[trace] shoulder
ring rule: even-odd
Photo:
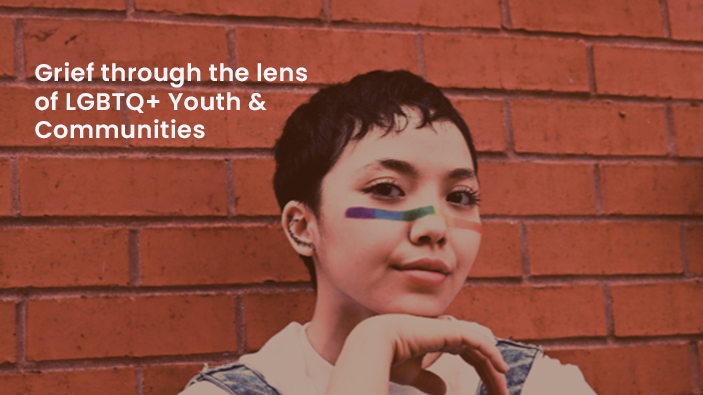
[[[218,395],[222,394],[237,395],[281,395],[272,387],[256,372],[240,363],[234,363],[209,369],[205,369],[193,378],[189,383],[187,389],[180,395]],[[218,387],[222,391],[217,392],[214,387]],[[203,385],[206,383],[212,385]]]

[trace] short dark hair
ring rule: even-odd
[[[468,127],[451,103],[438,88],[421,77],[405,70],[389,71],[378,70],[354,77],[349,82],[332,85],[321,89],[306,103],[299,106],[288,119],[281,135],[274,147],[276,167],[273,183],[276,197],[281,210],[290,200],[296,200],[306,205],[318,219],[321,199],[321,185],[324,177],[336,162],[346,146],[352,139],[360,140],[375,126],[386,128],[386,134],[395,129],[395,116],[405,116],[402,106],[414,108],[422,114],[420,128],[438,120],[449,120],[461,131],[470,151],[475,171],[478,172],[475,147]],[[316,277],[312,258],[301,256],[311,276],[311,280],[316,286]]]

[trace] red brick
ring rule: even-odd
[[[405,69],[418,73],[418,63],[416,49],[416,40],[413,34],[310,29],[270,28],[238,27],[236,31],[236,54],[239,66],[247,67],[250,74],[250,81],[257,81],[257,63],[261,63],[262,71],[269,66],[274,68],[289,67],[294,71],[301,66],[307,70],[307,83],[332,83],[345,81],[360,73],[378,69]],[[261,80],[265,81],[262,74]]]
[[[686,242],[688,250],[688,258],[690,270],[697,275],[703,275],[703,225],[689,226],[686,231]]]
[[[310,291],[292,291],[280,293],[253,293],[244,295],[243,299],[246,322],[246,348],[247,352],[257,350],[271,337],[293,321],[304,323],[310,320],[314,309],[315,299],[314,293]]]
[[[170,295],[160,296],[107,297],[30,300],[27,307],[27,359],[32,360],[119,357],[124,356],[135,357],[225,352],[233,352],[237,350],[234,297],[227,295]]]
[[[579,366],[587,381],[598,394],[621,395],[648,394],[682,394],[693,393],[691,386],[691,378],[688,348],[686,344],[674,344],[670,345],[638,346],[602,348],[554,350],[548,350],[546,354],[561,361]]]
[[[482,197],[481,210],[483,214],[532,215],[548,214],[563,215],[586,215],[595,213],[592,171],[590,166],[578,164],[524,163],[483,162],[479,164]]]
[[[47,8],[89,9],[114,10],[125,10],[125,2],[121,0],[79,0],[81,1],[73,0],[0,0],[0,6],[5,7],[24,7]]]
[[[452,0],[440,2],[428,0],[421,0],[403,1],[399,0],[379,2],[371,0],[332,0],[332,12],[333,20],[342,20],[356,22],[389,23],[396,23],[416,25],[450,27],[474,27],[501,28],[501,12],[499,3],[476,0],[465,1],[459,0]]]
[[[570,1],[548,0],[511,0],[510,5],[511,20],[513,28],[537,31],[570,32],[587,34],[656,37],[663,37],[662,21],[659,2],[655,0],[575,0]]]
[[[114,124],[118,126],[122,124],[121,112],[116,110],[114,100],[111,101],[111,109],[99,112],[95,107],[91,110],[84,111],[77,107],[77,99],[80,94],[85,93],[92,94],[95,99],[98,93],[106,93],[111,95],[113,91],[90,89],[30,89],[23,87],[15,87],[5,86],[0,88],[0,118],[5,120],[4,126],[0,131],[0,146],[104,146],[121,147],[123,143],[123,137],[98,138],[80,137],[80,131],[76,131],[76,138],[70,138],[71,124],[89,125],[95,130],[97,124]],[[35,128],[40,121],[49,122],[52,126],[41,126],[40,133],[44,134],[52,132],[54,127],[59,124],[66,125],[69,132],[66,138],[60,139],[52,135],[46,139],[39,137],[36,133]],[[34,102],[41,96],[49,98],[54,91],[58,92],[58,98],[55,111],[50,108],[44,111],[37,110]],[[71,94],[71,105],[78,109],[74,111],[66,110],[66,93]]]
[[[12,215],[12,211],[11,178],[11,168],[10,161],[6,160],[0,159],[0,217],[4,216],[8,216]]]
[[[15,362],[16,358],[16,341],[15,337],[16,323],[16,305],[12,302],[0,302],[0,363],[11,362]]]
[[[15,50],[14,47],[14,25],[12,20],[8,18],[0,18],[0,53],[4,54],[0,60],[0,76],[14,76],[14,64],[15,60],[14,55]]]
[[[192,126],[199,124],[204,126],[205,138],[199,139],[192,136],[186,139],[178,138],[152,138],[130,139],[131,146],[205,147],[212,148],[271,148],[280,135],[286,120],[295,108],[307,100],[310,95],[282,92],[264,92],[259,100],[265,100],[266,111],[252,111],[247,107],[253,92],[231,92],[240,99],[240,110],[236,111],[236,102],[232,102],[232,111],[223,110],[205,111],[199,108],[191,111],[184,108],[183,103],[188,96],[193,96],[200,102],[200,97],[204,95],[209,106],[209,96],[215,97],[219,92],[224,97],[222,104],[225,109],[227,93],[222,91],[205,92],[199,91],[173,91],[139,91],[145,98],[153,94],[161,103],[154,109],[144,107],[144,115],[133,111],[129,115],[130,122],[137,124],[153,124],[154,119],[165,120],[169,126],[172,119],[176,119],[176,125],[185,124]],[[177,97],[179,93],[183,94],[179,102],[178,111],[174,109],[169,93]]]
[[[667,97],[698,99],[703,99],[703,73],[697,73],[692,70],[703,70],[703,51],[641,48],[617,46],[594,45],[594,62],[597,92],[603,94],[634,96]]]
[[[703,305],[703,288],[699,282],[671,283],[628,285],[612,285],[614,327],[616,336],[643,336],[697,334],[703,332]]]
[[[48,19],[25,19],[24,24],[26,63],[27,75],[32,76],[38,64],[48,64],[53,67],[62,67],[66,61],[73,67],[87,67],[89,62],[95,62],[94,78],[102,82],[101,64],[111,65],[114,61],[120,67],[153,68],[187,67],[188,62],[200,69],[202,82],[209,80],[208,68],[210,64],[228,63],[226,32],[223,27],[116,21],[72,19],[68,20]]]
[[[697,107],[674,107],[674,113],[676,133],[678,155],[688,157],[703,157],[703,108]]]
[[[140,233],[143,285],[155,285],[261,283],[268,281],[282,282],[289,281],[309,281],[309,276],[303,263],[291,247],[280,225],[273,226],[252,226],[233,228],[163,228],[143,229]]]
[[[694,40],[703,41],[703,24],[699,21],[703,20],[703,3],[695,0],[668,0],[669,19],[670,21],[672,38],[680,40]]]
[[[522,274],[518,227],[517,223],[509,222],[504,223],[496,222],[483,223],[483,232],[480,250],[476,261],[470,273],[470,278],[495,277],[520,277]]]
[[[271,159],[264,159],[253,158],[247,159],[235,160],[233,165],[234,169],[234,179],[236,202],[236,213],[239,215],[280,215],[280,211],[273,190],[273,175],[275,171],[275,162]]]
[[[446,34],[427,34],[424,39],[426,70],[429,81],[443,87],[476,88],[519,90],[564,91],[568,92],[589,91],[585,44],[581,41],[554,39],[486,37]]]
[[[137,159],[117,158],[97,159],[29,158],[22,158],[20,162],[20,181],[21,211],[23,215],[35,216],[42,215],[114,215],[119,216],[142,215],[149,216],[172,215],[227,215],[224,162],[215,160]]]
[[[594,285],[579,286],[532,287],[524,286],[476,286],[464,287],[446,312],[460,319],[477,322],[490,328],[496,336],[519,339],[539,339],[604,336],[606,332],[605,314],[601,288]]]
[[[177,394],[182,391],[191,378],[195,376],[202,369],[203,365],[187,364],[189,365],[147,366],[143,368],[144,386],[144,395],[172,395]]]
[[[260,17],[270,16],[275,17],[319,19],[322,11],[322,2],[318,0],[307,0],[292,2],[285,0],[271,0],[259,2],[233,1],[223,1],[211,0],[201,1],[143,0],[135,0],[135,9],[159,12],[167,12],[180,15],[187,14],[214,15],[230,15]]]
[[[660,106],[624,105],[616,104],[537,101],[513,101],[512,106],[515,151],[560,154],[623,155],[667,155],[667,150],[664,108]]]
[[[127,285],[129,281],[128,235],[126,229],[78,228],[11,228],[0,230],[0,261],[5,262],[0,268],[0,287],[51,287],[101,285]]]
[[[453,98],[452,103],[468,125],[477,150],[482,151],[503,152],[506,148],[505,135],[503,117],[503,106],[501,101],[493,100],[485,100],[465,99]]]
[[[607,164],[602,166],[602,178],[605,214],[678,215],[689,215],[703,214],[703,200],[699,198],[703,195],[703,166],[667,165]]]
[[[135,386],[134,369],[130,368],[114,368],[112,369],[38,372],[5,374],[0,375],[0,385],[3,389],[3,394],[10,395],[44,394],[61,395],[88,394],[115,395],[124,395],[133,394]]]
[[[698,345],[699,364],[700,365],[701,373],[701,377],[703,377],[703,362],[700,362],[700,357],[703,356],[703,342],[699,342]]]
[[[683,269],[678,226],[674,223],[538,223],[529,225],[528,234],[530,257],[530,267],[532,275],[555,275],[644,274],[682,273]]]

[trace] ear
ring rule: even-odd
[[[315,249],[315,242],[317,242],[317,223],[314,215],[308,207],[299,201],[289,201],[283,209],[281,217],[281,222],[285,233],[293,249],[299,254],[305,256],[313,256]]]

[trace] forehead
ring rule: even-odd
[[[439,120],[420,128],[421,117],[417,112],[410,112],[408,118],[400,117],[397,121],[399,132],[394,129],[389,132],[384,128],[374,127],[361,140],[352,140],[345,148],[334,167],[351,168],[368,167],[383,159],[396,159],[410,162],[420,166],[466,168],[473,169],[472,158],[466,140],[456,125],[447,120]]]

